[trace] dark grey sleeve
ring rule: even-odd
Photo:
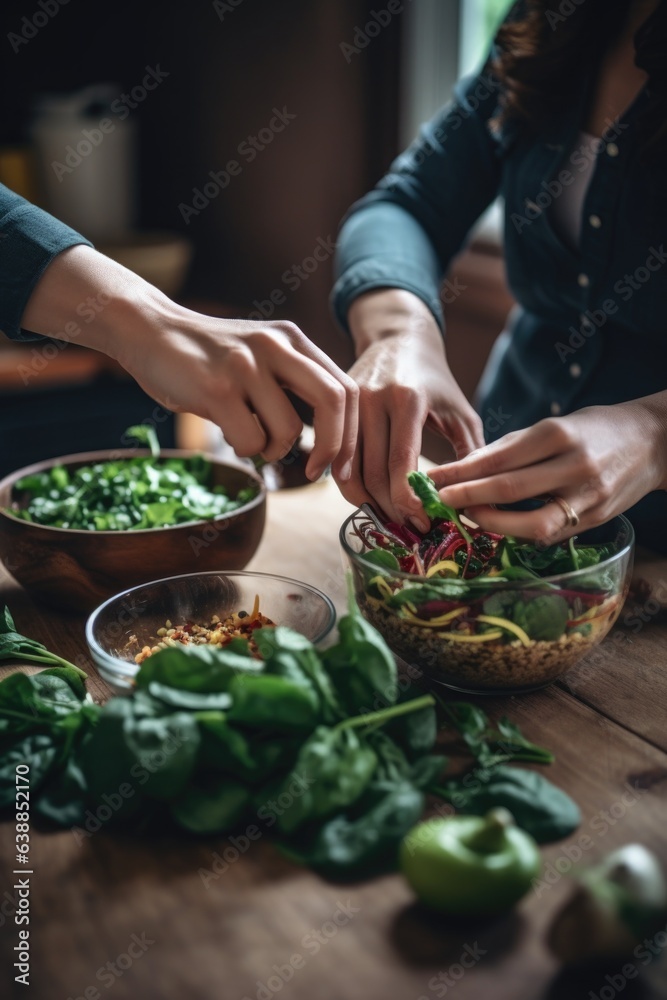
[[[501,160],[498,142],[488,124],[498,106],[499,84],[487,71],[460,82],[453,101],[421,129],[418,139],[396,159],[377,187],[353,206],[343,224],[339,237],[336,264],[337,276],[331,300],[339,323],[347,329],[347,313],[353,299],[371,289],[385,287],[403,288],[420,296],[443,327],[439,288],[445,271],[463,243],[469,230],[498,193],[501,176]]]
[[[28,341],[39,339],[37,335],[21,329],[21,318],[31,294],[41,275],[54,258],[65,249],[78,244],[93,246],[90,242],[68,226],[0,184],[0,330],[11,339],[19,341]]]

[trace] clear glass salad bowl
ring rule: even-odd
[[[271,574],[229,571],[213,571],[165,578],[138,586],[114,596],[99,606],[89,617],[86,626],[86,637],[91,655],[103,678],[117,690],[126,690],[132,687],[134,677],[139,669],[134,657],[144,647],[159,642],[158,632],[169,620],[175,627],[184,623],[208,624],[214,614],[223,620],[230,615],[243,610],[250,612],[258,596],[260,612],[278,625],[288,626],[316,643],[324,639],[335,623],[336,615],[332,602],[324,593],[306,583]]]
[[[355,593],[362,615],[380,631],[393,652],[429,679],[466,693],[517,694],[540,688],[558,678],[602,641],[618,618],[629,587],[634,548],[634,533],[631,523],[622,515],[577,537],[577,545],[607,544],[612,554],[596,564],[558,575],[508,580],[487,576],[469,579],[438,576],[425,577],[382,564],[382,557],[371,556],[360,529],[369,517],[359,509],[344,521],[340,533],[342,549],[353,575]]]

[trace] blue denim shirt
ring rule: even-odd
[[[498,109],[499,82],[486,71],[459,84],[453,102],[423,128],[418,139],[394,163],[379,185],[349,211],[340,234],[333,302],[337,317],[344,327],[351,300],[372,288],[395,287],[411,290],[425,302],[443,327],[439,290],[444,273],[479,216],[499,194],[504,200],[504,246],[508,283],[517,302],[484,375],[476,404],[486,424],[489,439],[529,425],[546,416],[564,414],[588,405],[617,403],[667,389],[667,163],[649,165],[640,158],[636,121],[648,97],[643,90],[619,121],[610,123],[601,140],[583,208],[580,247],[574,251],[560,239],[552,223],[551,206],[582,165],[583,150],[576,148],[590,82],[575,106],[563,108],[538,137],[514,123],[500,131],[489,124]],[[656,546],[656,532],[667,549],[667,494],[656,491],[630,511],[640,538]]]

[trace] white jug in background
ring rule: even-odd
[[[134,216],[135,124],[129,116],[129,111],[118,99],[122,92],[121,85],[100,82],[70,94],[46,94],[37,100],[32,132],[43,197],[43,207],[94,242],[118,240],[132,229]]]

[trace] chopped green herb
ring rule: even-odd
[[[222,486],[211,486],[211,464],[202,454],[186,458],[161,459],[154,427],[138,425],[125,432],[150,447],[151,455],[99,462],[70,471],[61,466],[20,479],[14,488],[28,497],[26,504],[8,511],[16,517],[35,523],[61,528],[100,531],[138,530],[165,527],[200,520],[207,520],[228,514],[249,502],[258,492],[252,485],[242,489],[232,498]]]

